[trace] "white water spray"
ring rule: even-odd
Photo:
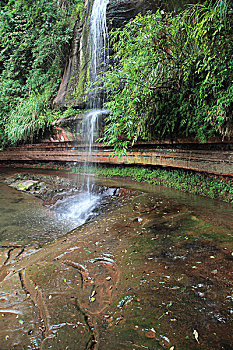
[[[95,0],[93,5],[92,10],[90,21],[90,30],[91,52],[91,82],[95,82],[97,78],[99,72],[105,68],[108,55],[108,42],[107,38],[108,36],[108,32],[106,20],[106,14],[107,6],[110,0]]]
[[[92,192],[91,191],[90,184],[90,175],[88,171],[88,163],[89,165],[92,160],[93,152],[93,145],[94,139],[98,138],[99,122],[99,116],[102,115],[103,111],[101,110],[93,110],[88,113],[83,119],[82,123],[83,125],[82,130],[83,128],[84,140],[84,147],[86,158],[85,157],[84,169],[85,177],[88,193]]]
[[[99,93],[98,92],[98,85],[94,90],[90,97],[90,106],[94,109],[84,117],[82,122],[83,146],[85,156],[84,169],[85,176],[84,181],[84,187],[86,187],[87,191],[84,195],[79,196],[69,212],[70,216],[75,218],[84,222],[98,203],[100,201],[101,195],[97,195],[92,192],[90,181],[90,175],[88,171],[88,165],[93,162],[93,143],[96,138],[98,138],[99,126],[99,117],[107,112],[105,110],[97,109],[102,106],[103,102]],[[109,0],[94,0],[90,21],[90,38],[91,56],[90,79],[92,83],[95,83],[99,74],[105,69],[108,55],[108,42],[107,38],[108,34],[106,20],[106,11]]]
[[[98,74],[105,69],[107,61],[108,44],[108,34],[106,17],[106,13],[107,7],[109,0],[95,0],[93,4],[91,16],[90,21],[90,32],[91,54],[91,82],[93,83],[97,81]],[[90,182],[89,175],[87,169],[87,165],[91,162],[93,154],[92,149],[94,138],[98,138],[99,125],[98,121],[100,116],[107,112],[104,110],[98,109],[102,104],[101,98],[98,92],[98,85],[90,98],[93,110],[86,115],[83,120],[83,126],[84,138],[86,145],[85,149],[87,156],[85,162],[85,166],[86,180],[89,193],[90,191]]]

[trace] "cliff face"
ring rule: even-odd
[[[89,26],[91,11],[94,0],[89,0],[85,2],[85,15],[83,21],[79,18],[76,20],[73,33],[73,38],[68,61],[65,67],[63,77],[56,97],[53,102],[55,107],[59,108],[64,107],[73,106],[77,106],[83,108],[85,107],[87,97],[86,94],[89,78],[89,72],[91,55],[89,39]]]
[[[109,29],[115,28],[123,26],[125,22],[136,16],[139,13],[145,14],[148,10],[149,11],[155,12],[158,8],[170,10],[176,10],[181,7],[188,3],[194,3],[196,0],[187,1],[189,0],[111,0],[108,6],[107,16],[107,20],[109,24]]]
[[[89,0],[85,2],[86,9],[85,16],[82,22],[78,17],[75,23],[74,30],[73,39],[70,51],[70,55],[64,71],[63,77],[56,97],[54,100],[54,106],[58,108],[73,106],[83,109],[88,107],[88,92],[87,92],[90,76],[91,50],[89,36],[90,17],[94,0]],[[195,2],[195,0],[142,0],[110,0],[107,9],[107,24],[109,30],[124,26],[124,24],[139,13],[143,14],[150,10],[150,11],[155,12],[158,8],[175,10],[183,6],[187,3]]]

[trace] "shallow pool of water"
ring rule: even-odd
[[[211,350],[233,350],[232,325],[232,279],[233,245],[232,233],[233,209],[231,205],[176,191],[162,187],[136,183],[121,179],[115,181],[102,179],[102,195],[77,193],[44,207],[39,199],[31,195],[13,190],[4,184],[0,185],[1,192],[0,201],[2,241],[40,244],[64,234],[70,227],[80,225],[90,216],[103,212],[99,219],[74,231],[66,236],[38,249],[1,245],[0,290],[0,340],[4,349],[22,348],[33,349],[55,349],[86,350],[88,345],[97,343],[100,350],[134,349]],[[108,200],[116,191],[119,196],[118,204],[105,211]],[[125,189],[113,190],[123,184]],[[43,315],[42,321],[38,315]]]
[[[62,201],[57,202],[55,206],[43,206],[41,200],[27,193],[21,192],[7,186],[6,184],[0,183],[0,211],[1,215],[0,228],[0,241],[26,245],[31,244],[40,245],[59,237],[86,222],[90,216],[94,215],[96,210],[104,196],[103,194],[78,193],[69,197]]]

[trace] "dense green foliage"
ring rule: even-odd
[[[108,101],[105,106],[111,111],[107,124],[104,140],[109,143],[116,145],[118,151],[124,151],[129,143],[133,143],[139,139],[147,140],[152,137],[161,138],[173,138],[183,136],[193,136],[204,142],[208,137],[216,135],[227,136],[233,134],[233,46],[232,42],[233,32],[233,11],[232,2],[227,0],[219,0],[211,2],[193,5],[176,14],[158,11],[154,14],[149,13],[144,17],[140,15],[133,19],[122,29],[118,29],[111,34],[111,41],[114,52],[114,60],[103,80],[104,86],[108,93]]]
[[[52,120],[52,114],[50,110],[50,104],[58,87],[69,48],[69,44],[73,34],[73,26],[78,12],[82,12],[83,0],[9,0],[1,2],[0,9],[0,89],[1,93],[0,98],[0,142],[15,142],[21,139],[26,138],[34,132],[44,126]]]
[[[118,151],[125,151],[128,145],[138,140],[148,140],[152,138],[173,138],[187,136],[196,137],[203,141],[212,136],[219,135],[225,137],[233,134],[233,48],[232,40],[233,34],[233,6],[231,0],[215,0],[192,5],[177,13],[158,10],[155,14],[139,15],[121,28],[111,33],[111,46],[113,50],[112,64],[101,79],[109,98],[105,107],[111,111],[107,122],[104,139],[107,143],[114,144]],[[79,12],[81,17],[84,10],[84,0],[3,0],[0,6],[0,143],[13,143],[27,138],[53,121],[60,113],[52,111],[51,104],[59,85],[68,53],[73,32],[73,26]]]
[[[122,166],[112,167],[93,167],[89,166],[85,171],[95,174],[102,175],[109,177],[116,176],[125,177],[129,177],[138,182],[144,182],[155,185],[161,185],[172,188],[177,189],[182,191],[207,197],[214,199],[219,199],[224,201],[233,203],[233,184],[232,180],[221,179],[217,177],[212,177],[197,173],[180,170],[152,169],[144,167],[126,167]],[[84,171],[84,166],[80,166],[72,169],[72,173],[83,173]]]

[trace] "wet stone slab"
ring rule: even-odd
[[[28,247],[20,253],[20,247],[15,247],[9,254],[10,247],[1,247],[0,299],[2,312],[0,339],[5,349],[96,349],[107,350],[132,349],[209,350],[232,349],[233,345],[232,331],[233,327],[232,317],[233,313],[232,278],[233,257],[232,252],[232,234],[230,221],[219,225],[215,213],[196,211],[193,207],[163,198],[155,194],[143,194],[125,197],[121,204],[62,238],[37,249]]]
[[[22,285],[21,279],[19,274],[14,274],[11,278],[3,280],[0,284],[0,330],[1,348],[4,349],[38,349],[42,340],[41,332],[40,330],[41,324],[39,316],[38,309],[29,297],[29,295]]]

